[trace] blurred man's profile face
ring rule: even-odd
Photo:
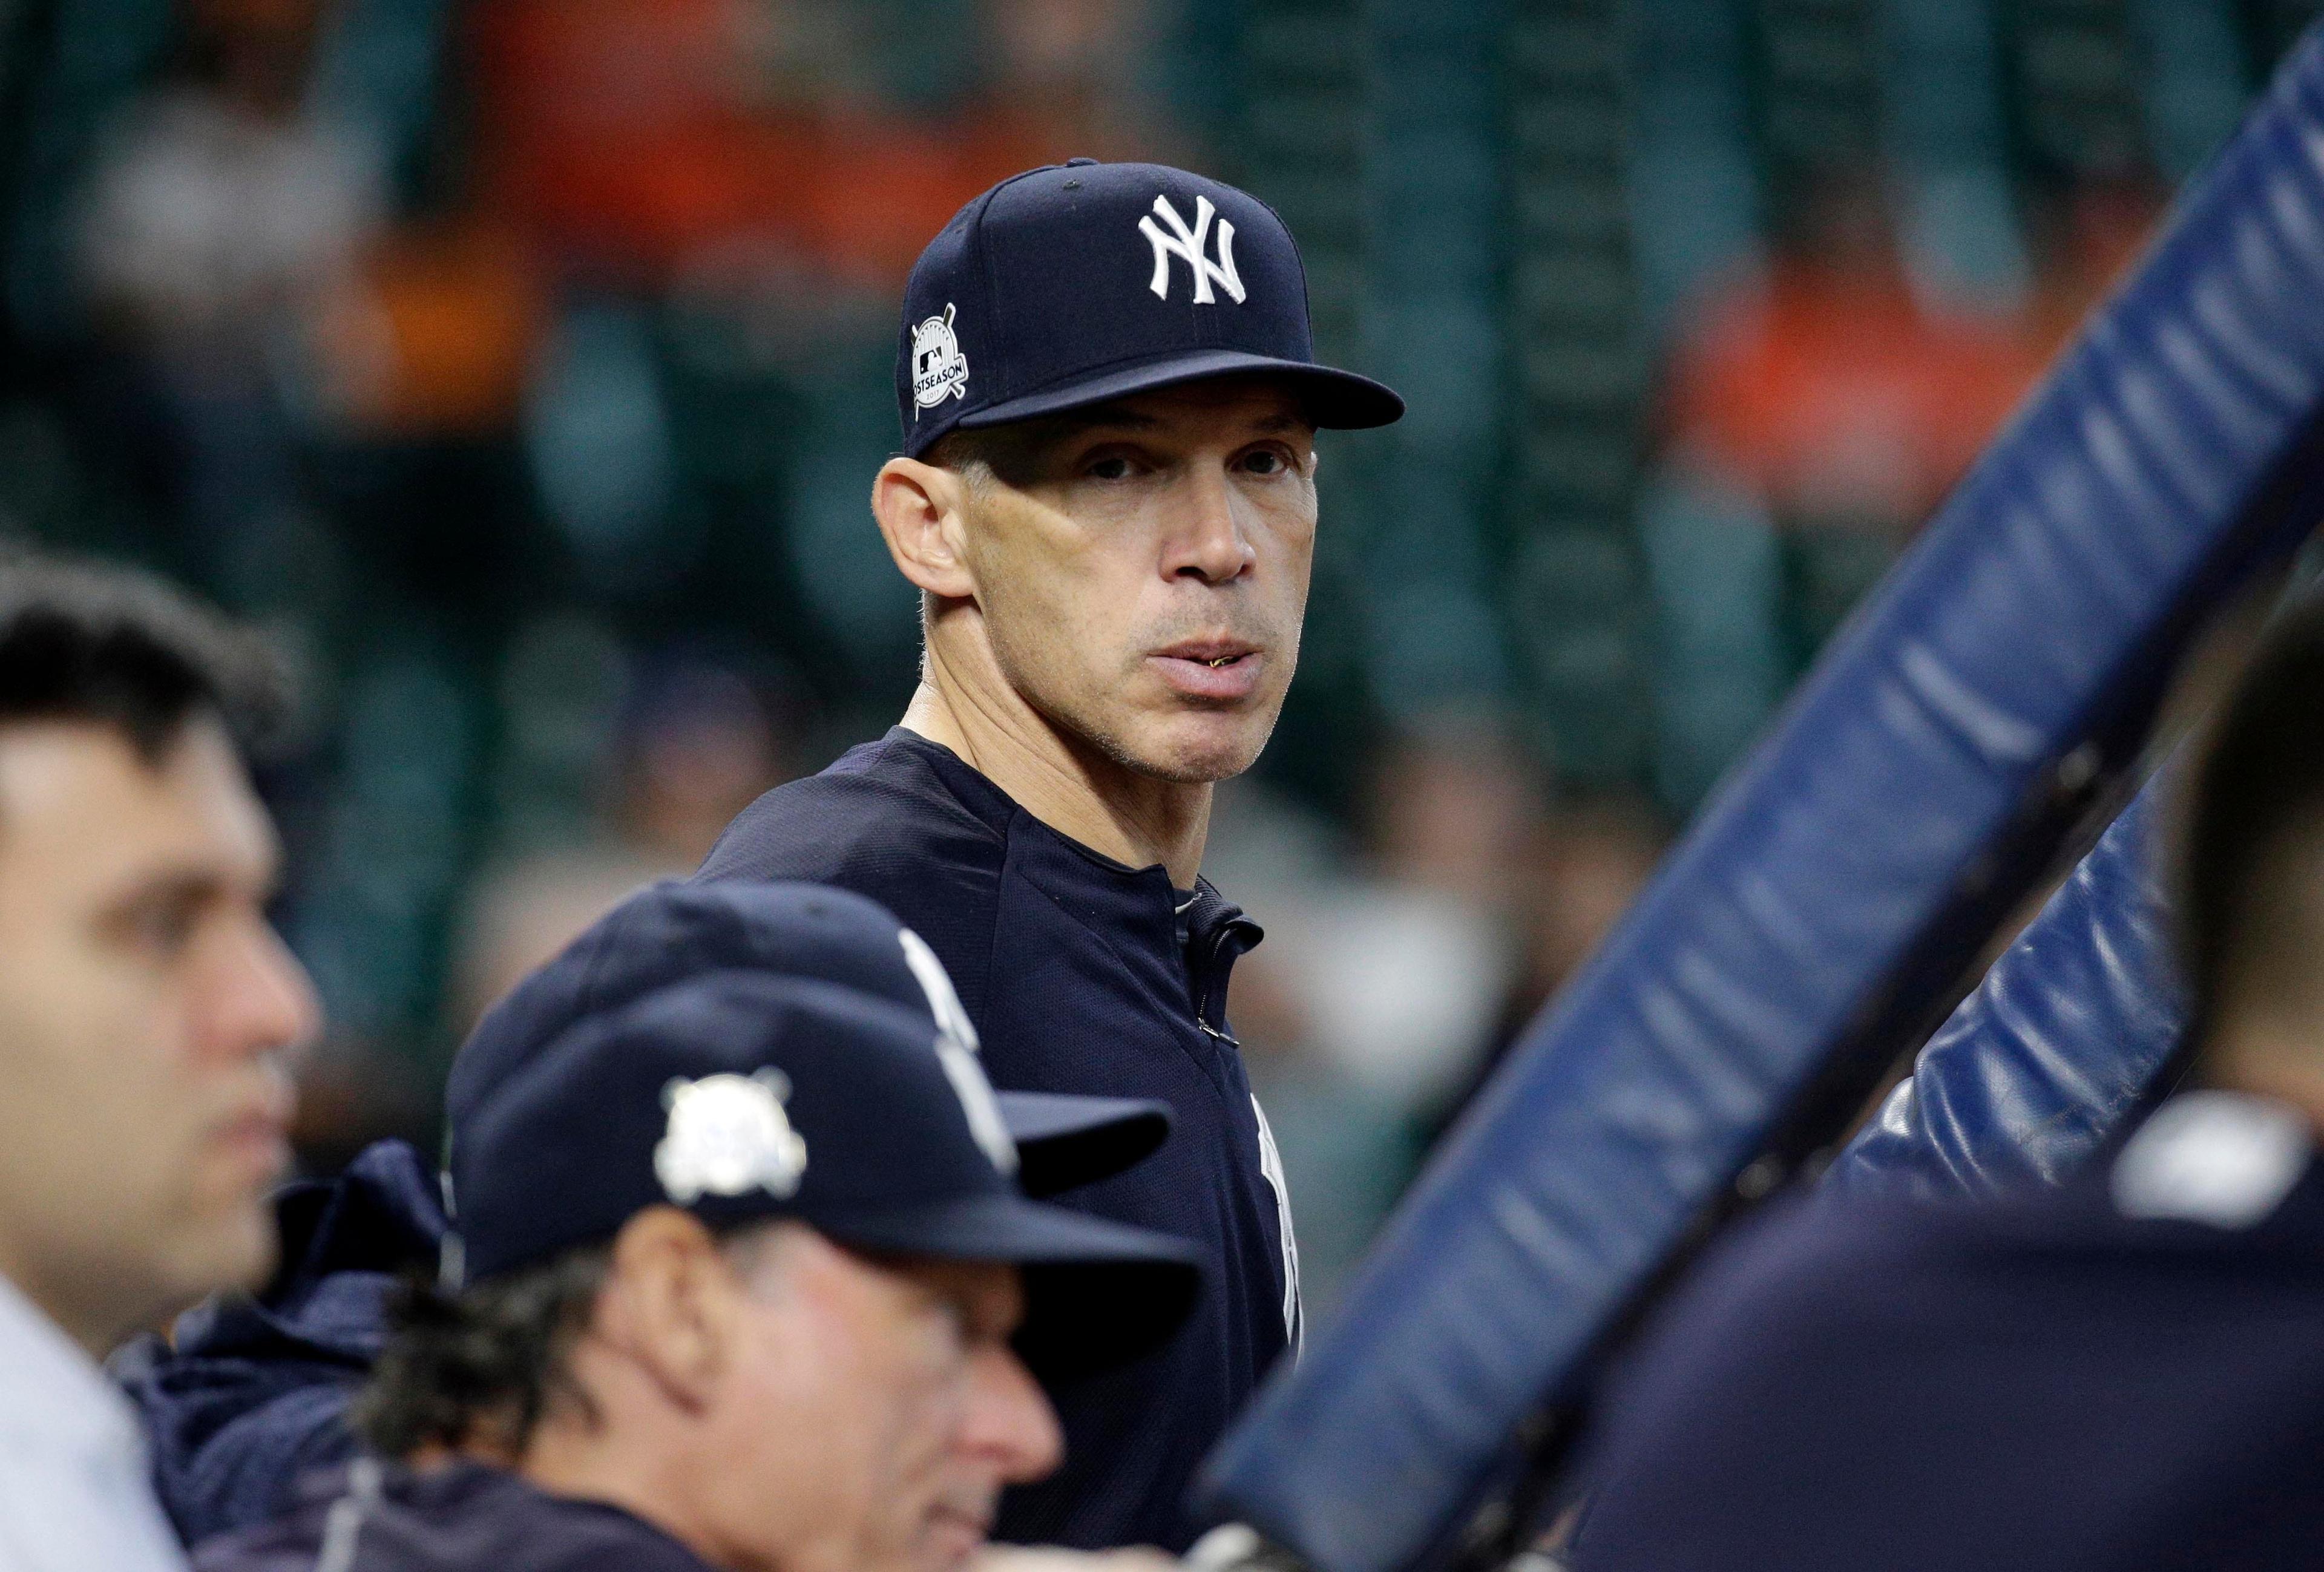
[[[1313,427],[1288,391],[1265,380],[1229,378],[1130,397],[1058,422],[1031,422],[983,434],[998,483],[973,491],[965,546],[989,643],[1009,684],[1047,718],[1117,763],[1146,775],[1185,782],[1218,781],[1249,768],[1271,733],[1296,661],[1317,519]]]
[[[1022,1293],[1014,1267],[931,1262],[874,1264],[806,1234],[754,1291],[752,1328],[722,1401],[730,1497],[720,1515],[729,1523],[745,1522],[767,1493],[751,1482],[779,1476],[815,1516],[811,1524],[765,1525],[766,1543],[738,1546],[742,1564],[779,1564],[788,1572],[952,1572],[984,1542],[1004,1485],[1046,1476],[1062,1457],[1055,1411],[1007,1342],[1021,1317]]]
[[[285,1168],[291,1088],[280,1055],[314,1031],[317,1009],[308,980],[265,919],[278,858],[272,831],[222,727],[191,721],[156,763],[145,760],[115,728],[84,722],[19,722],[0,726],[0,1269],[83,1342],[105,1342],[226,1285],[254,1283],[272,1265],[275,1244],[265,1195]]]

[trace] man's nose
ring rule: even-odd
[[[1165,577],[1194,577],[1209,584],[1227,584],[1249,571],[1257,556],[1238,518],[1236,496],[1223,472],[1208,465],[1198,465],[1183,495],[1183,510],[1166,545]]]
[[[314,1039],[320,1027],[320,1006],[306,970],[270,924],[255,918],[236,933],[212,980],[208,1040],[215,1054],[236,1060],[305,1046]]]
[[[983,1349],[974,1356],[965,1446],[993,1462],[1005,1484],[1030,1483],[1052,1473],[1063,1459],[1063,1438],[1057,1418],[1047,1398],[1014,1352],[1004,1347]]]

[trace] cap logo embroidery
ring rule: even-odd
[[[916,409],[929,409],[942,404],[947,397],[964,400],[969,369],[954,328],[955,305],[948,302],[941,317],[929,317],[912,329],[913,391]]]
[[[1157,299],[1168,300],[1169,258],[1175,254],[1188,263],[1194,280],[1193,304],[1214,304],[1213,282],[1240,306],[1247,295],[1237,271],[1231,247],[1235,226],[1222,216],[1217,220],[1217,261],[1204,256],[1204,247],[1216,210],[1207,198],[1196,196],[1195,220],[1191,229],[1165,195],[1156,197],[1151,216],[1141,216],[1138,227],[1152,246],[1154,265],[1149,287]],[[1173,233],[1166,234],[1154,220],[1158,216]]]
[[[654,1149],[654,1171],[665,1192],[676,1203],[686,1206],[703,1195],[737,1196],[758,1188],[781,1199],[796,1192],[807,1162],[806,1142],[790,1126],[784,1103],[791,1086],[779,1070],[763,1069],[749,1077],[724,1072],[693,1080],[677,1077],[666,1084],[661,1097],[669,1116],[665,1135]]]

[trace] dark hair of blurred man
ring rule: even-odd
[[[2312,1564],[2324,1536],[2324,602],[2311,596],[2270,629],[2197,748],[2182,802],[2179,927],[2193,1009],[2192,1080],[2124,1142],[2065,1186],[1978,1204],[1848,1194],[1785,1208],[1706,1263],[1616,1385],[1588,1468],[1596,1490],[1575,1550],[1582,1569],[1847,1568],[2255,1568]]]
[[[255,1283],[272,1264],[275,1235],[264,1197],[285,1166],[291,1085],[280,1056],[312,1031],[317,1010],[307,979],[266,920],[278,857],[272,829],[246,777],[235,738],[268,719],[277,702],[273,671],[257,644],[157,584],[138,577],[18,557],[0,561],[0,1564],[12,1567],[171,1567],[178,1557],[153,1503],[133,1413],[94,1362],[123,1337],[222,1287]]]

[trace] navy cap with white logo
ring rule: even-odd
[[[1024,1271],[1028,1309],[1018,1347],[1045,1377],[1101,1369],[1153,1347],[1184,1320],[1201,1282],[1193,1245],[1027,1199],[1011,1178],[997,1107],[973,1055],[918,1012],[839,984],[731,970],[696,974],[573,1023],[483,1092],[456,1122],[449,1170],[463,1282],[481,1282],[613,1236],[637,1212],[659,1203],[685,1208],[715,1227],[794,1218],[842,1245],[870,1254],[1019,1264]]]
[[[1231,186],[1168,166],[1076,160],[1003,180],[962,209],[920,255],[907,288],[896,381],[905,454],[918,458],[945,434],[1065,412],[1134,393],[1222,374],[1259,372],[1280,377],[1296,389],[1318,427],[1363,428],[1394,422],[1405,409],[1399,396],[1370,378],[1314,363],[1303,267],[1292,235],[1270,207]]]
[[[447,1123],[456,1132],[484,1096],[576,1023],[690,976],[723,970],[742,970],[849,987],[916,1012],[973,1051],[977,1037],[937,957],[881,905],[853,892],[798,881],[738,881],[706,885],[669,881],[649,887],[622,901],[487,1013],[453,1062],[446,1093]],[[1029,1195],[1052,1194],[1116,1173],[1158,1148],[1171,1127],[1167,1106],[1153,1100],[1028,1092],[1000,1092],[1001,1117],[1018,1149],[1019,1183]]]

